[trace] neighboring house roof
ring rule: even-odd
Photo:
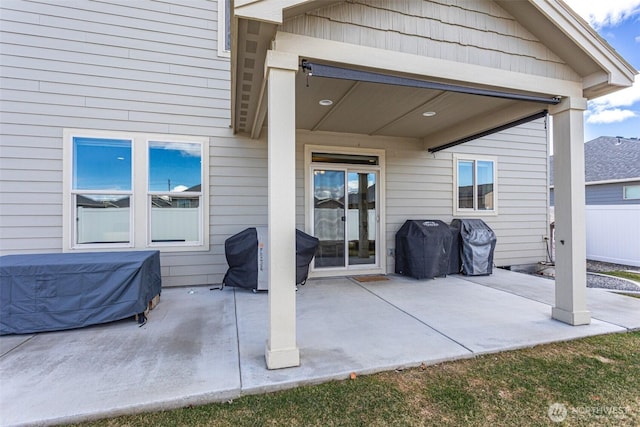
[[[585,183],[591,183],[613,181],[631,181],[640,180],[640,140],[637,138],[622,138],[616,137],[602,136],[585,143]],[[550,185],[554,184],[554,156],[550,156],[549,162],[550,180]]]

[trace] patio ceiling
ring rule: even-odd
[[[425,149],[433,149],[538,115],[546,111],[549,103],[526,101],[420,87],[404,87],[392,84],[344,78],[309,77],[300,70],[296,78],[296,128],[303,130],[414,138],[422,140]],[[235,132],[259,138],[266,123],[267,95],[264,65],[267,49],[281,50],[282,42],[277,39],[278,25],[286,19],[320,6],[326,7],[332,3],[306,0],[236,0],[232,27],[232,125]],[[589,98],[605,94],[632,83],[635,71],[590,29],[561,4],[544,0],[530,0],[526,2],[497,2],[521,21],[538,38],[549,45],[585,79],[581,82],[566,82],[582,86],[582,96]],[[351,56],[323,64],[374,73],[390,73],[363,65]],[[440,69],[440,77],[435,79],[435,83],[467,85],[475,90],[496,89],[504,80],[491,79],[493,87],[485,87],[455,79]],[[524,91],[547,90],[554,93],[514,93],[550,98],[557,95],[576,96],[572,89],[563,94],[557,87],[521,85]],[[332,60],[308,57],[318,53],[311,48],[288,52],[301,55],[298,59],[321,63]],[[434,76],[430,67],[390,77],[421,79],[425,76]],[[332,100],[329,106],[320,105],[319,100]],[[452,69],[452,74],[461,75],[458,70]],[[425,116],[430,111],[436,115]]]
[[[456,92],[447,90],[413,87],[351,79],[340,79],[320,77],[299,72],[296,78],[296,128],[306,130],[362,134],[374,136],[391,136],[423,139],[428,147],[429,136],[438,134],[461,123],[473,121],[483,121],[489,124],[494,122],[490,117],[499,114],[504,116],[504,111],[514,111],[518,113],[508,116],[516,120],[546,110],[547,104],[542,102],[526,102],[498,97]],[[332,100],[332,105],[321,105],[322,100]]]

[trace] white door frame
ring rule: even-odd
[[[314,188],[313,169],[319,167],[334,170],[346,170],[375,171],[378,175],[376,184],[377,194],[376,205],[377,211],[376,232],[377,248],[375,265],[369,265],[349,266],[333,268],[329,267],[318,269],[313,267],[313,260],[310,266],[309,277],[323,277],[372,274],[386,274],[386,219],[385,208],[386,204],[385,197],[385,150],[358,148],[312,145],[305,145],[305,172],[304,176],[305,182],[305,192],[304,196],[305,204],[305,231],[313,235],[313,219],[314,211],[313,194]],[[312,152],[360,155],[374,156],[378,157],[378,165],[374,166],[336,163],[312,163]],[[345,198],[348,197],[348,192],[345,188]]]

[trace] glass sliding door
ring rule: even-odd
[[[320,241],[313,268],[344,268],[377,265],[377,241],[378,227],[377,186],[378,172],[348,168],[326,168],[316,167],[312,169],[313,177],[313,233]]]

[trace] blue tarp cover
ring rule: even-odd
[[[161,292],[161,284],[159,251],[129,251],[125,252],[107,252],[9,255],[0,257],[0,335],[29,333],[69,329],[118,320],[130,317],[145,311],[149,302]]]

